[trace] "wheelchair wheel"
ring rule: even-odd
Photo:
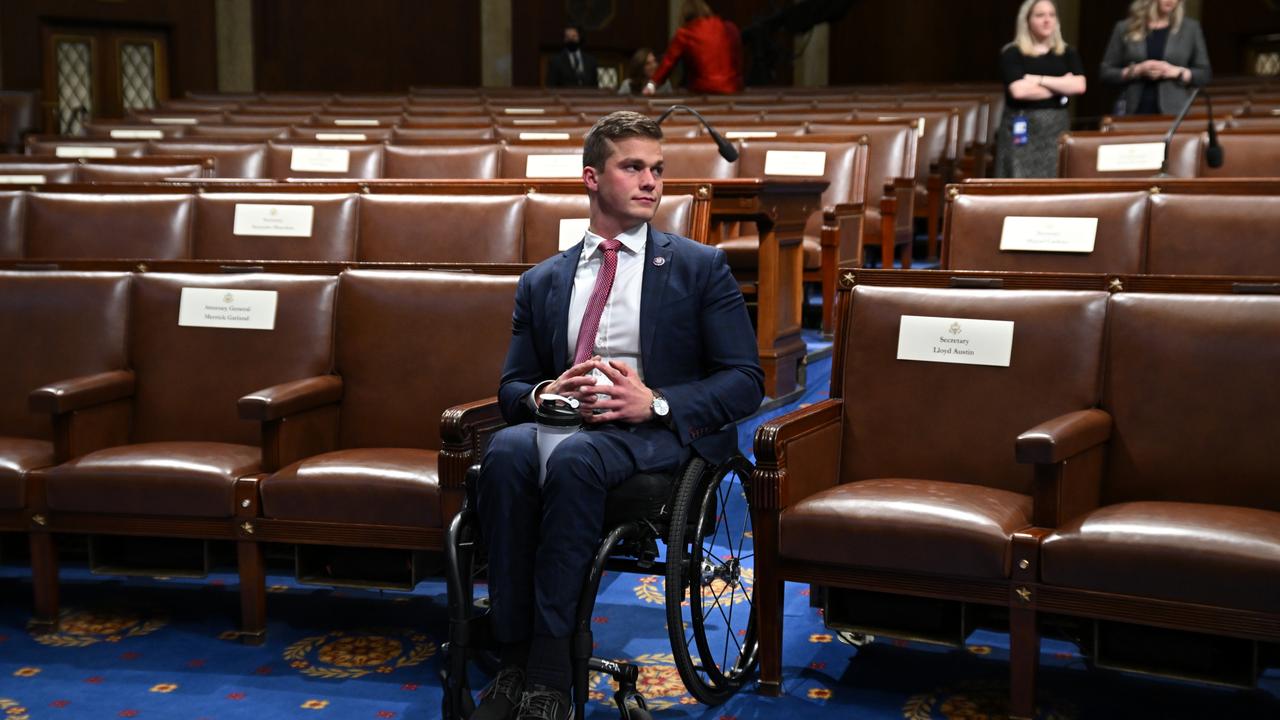
[[[710,470],[703,461],[694,460],[681,478],[672,512],[667,553],[666,608],[668,626],[676,667],[689,693],[705,705],[719,705],[733,695],[755,671],[758,658],[752,583],[754,559],[750,508],[746,498],[752,466],[744,457],[738,456]]]

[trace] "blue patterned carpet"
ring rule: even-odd
[[[444,583],[434,578],[405,593],[329,589],[300,585],[285,576],[270,576],[268,643],[257,648],[231,640],[238,610],[235,575],[223,573],[201,580],[120,579],[94,576],[81,567],[64,568],[62,632],[41,638],[27,633],[31,591],[26,568],[12,561],[0,567],[0,720],[112,718],[230,720],[242,718],[423,719],[439,716],[439,645],[446,632]],[[599,655],[637,661],[643,666],[642,689],[658,717],[745,720],[749,718],[993,719],[1002,717],[1007,673],[1007,636],[982,631],[971,635],[963,652],[883,639],[859,648],[824,627],[818,612],[809,607],[807,586],[788,585],[784,659],[785,697],[765,699],[748,689],[717,709],[700,706],[685,694],[672,662],[661,595],[662,577],[609,574],[593,618]],[[1046,641],[1043,648],[1040,718],[1280,718],[1280,671],[1268,670],[1258,691],[1237,691],[1089,669],[1072,644]],[[589,716],[614,718],[607,681],[595,678]],[[808,387],[825,389],[831,361],[823,358],[808,365]],[[813,391],[770,416],[825,396],[825,390]],[[742,429],[743,449],[748,449],[758,417]]]

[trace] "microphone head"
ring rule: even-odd
[[[738,160],[739,154],[735,146],[712,129],[711,134],[719,149],[719,153],[727,162],[732,163]]]
[[[1222,146],[1217,144],[1216,141],[1210,143],[1206,150],[1206,163],[1211,168],[1220,168],[1224,162],[1224,152]]]

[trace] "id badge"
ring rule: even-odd
[[[1017,114],[1012,120],[1012,139],[1014,147],[1028,144],[1028,135],[1029,125],[1027,117],[1021,114]]]

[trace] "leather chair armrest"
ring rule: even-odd
[[[465,492],[467,471],[473,464],[478,464],[488,439],[492,434],[506,425],[501,413],[500,405],[496,396],[447,408],[442,416],[440,429],[441,450],[438,456],[438,469],[441,491],[441,506],[442,516],[447,523],[461,507]]]
[[[135,377],[133,371],[117,370],[92,375],[79,377],[48,384],[31,392],[29,396],[29,407],[32,412],[58,415],[129,397],[134,393]]]
[[[1109,414],[1100,409],[1088,409],[1065,414],[1040,424],[1022,433],[1016,440],[1016,459],[1023,463],[1050,464],[1059,463],[1105,442],[1109,439],[1113,422]]]
[[[753,506],[760,510],[776,512],[838,482],[843,400],[829,399],[765,422],[757,430],[754,442],[757,464],[753,479]]]
[[[271,421],[278,420],[287,416],[337,402],[342,398],[343,386],[341,377],[334,375],[322,375],[285,383],[260,390],[241,397],[237,402],[239,416],[244,420]]]

